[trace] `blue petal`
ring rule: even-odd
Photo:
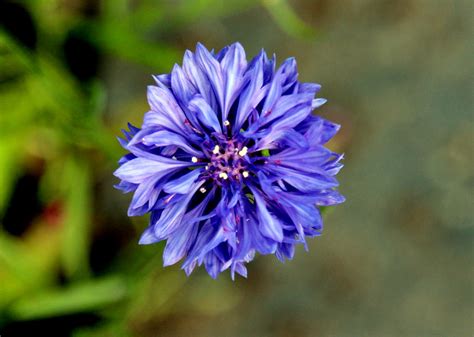
[[[292,148],[296,148],[300,150],[304,150],[306,151],[310,146],[310,144],[306,138],[301,134],[294,129],[290,129],[285,131],[278,142],[278,143]]]
[[[311,102],[306,102],[297,105],[292,108],[286,112],[284,116],[280,119],[276,120],[272,123],[272,127],[274,130],[283,129],[288,129],[293,128],[306,118],[311,112]]]
[[[189,251],[195,241],[199,227],[198,224],[202,214],[208,203],[214,196],[214,190],[212,190],[201,203],[183,217],[182,222],[184,225],[179,227],[168,239],[163,255],[164,267],[175,263],[182,259]]]
[[[217,116],[215,111],[211,107],[201,96],[195,96],[189,103],[189,109],[196,114],[197,118],[207,127],[214,129],[217,132],[222,132],[222,130]]]
[[[257,220],[249,213],[245,219],[243,225],[244,231],[246,231],[251,239],[252,245],[259,253],[264,254],[273,254],[275,251],[277,246],[275,241],[270,239],[263,235],[259,229],[259,224]]]
[[[294,244],[284,243],[278,244],[278,248],[276,252],[276,255],[279,260],[283,262],[287,259],[291,260],[294,256],[295,248]]]
[[[317,118],[316,122],[313,122],[305,134],[305,137],[313,143],[324,144],[328,142],[340,129],[340,125],[333,123],[322,118]]]
[[[281,242],[283,241],[283,232],[280,221],[270,214],[262,197],[260,193],[254,188],[250,187],[255,199],[255,203],[257,208],[257,213],[259,221],[259,229],[261,233],[265,236],[274,240],[274,241]]]
[[[154,236],[154,231],[152,227],[153,226],[150,226],[143,232],[139,241],[139,244],[142,245],[152,244],[161,241]]]
[[[223,121],[227,120],[227,114],[234,101],[240,92],[240,88],[243,82],[243,74],[247,65],[244,48],[239,43],[233,43],[221,61],[221,67],[223,71],[225,80],[224,101],[222,115],[222,119]]]
[[[315,201],[316,205],[321,206],[329,206],[339,204],[344,202],[345,201],[345,197],[341,195],[338,191],[330,189],[331,190],[323,190],[319,192],[317,196]]]
[[[312,102],[312,109],[315,109],[323,105],[327,102],[327,100],[323,98],[316,98],[318,99],[313,99]]]
[[[118,161],[119,165],[122,165],[127,162],[137,157],[131,153],[129,153],[125,155]]]
[[[264,170],[274,174],[297,189],[303,192],[309,192],[322,189],[327,189],[332,188],[338,186],[338,183],[336,179],[330,176],[326,176],[321,174],[309,173],[298,170],[277,165],[268,165],[266,166],[261,166]]]
[[[312,147],[303,152],[299,149],[287,149],[282,151],[267,158],[268,162],[275,165],[280,165],[308,172],[323,173],[324,171],[321,166],[334,154],[332,152],[322,146],[315,147]]]
[[[243,263],[241,262],[236,262],[232,264],[231,269],[231,277],[233,281],[235,277],[235,273],[236,272],[247,279],[247,269]]]
[[[138,184],[142,182],[147,178],[153,176],[161,176],[174,170],[191,165],[192,163],[178,161],[155,155],[153,160],[142,158],[136,158],[124,164],[115,171],[114,175],[121,179],[129,182]]]
[[[220,64],[209,52],[201,43],[198,43],[196,49],[196,53],[195,55],[197,63],[203,72],[207,75],[209,82],[210,82],[222,110],[224,105],[224,80]]]
[[[255,98],[263,85],[263,55],[260,55],[256,60],[252,69],[247,73],[250,78],[248,85],[242,90],[239,100],[238,108],[237,110],[234,128],[234,132],[238,131],[247,119],[250,113],[255,106],[261,101],[257,101]]]
[[[187,140],[182,136],[170,131],[164,130],[159,130],[143,137],[142,140],[143,144],[148,145],[154,145],[159,147],[163,146],[174,145],[182,149],[188,153],[194,156],[198,157],[202,157],[203,155],[202,151],[197,150],[188,144]]]
[[[283,63],[278,71],[282,73],[284,75],[284,79],[282,84],[282,88],[283,92],[284,92],[289,88],[296,82],[298,75],[297,70],[297,66],[296,61],[294,57],[289,57],[291,58],[286,59]]]
[[[340,155],[330,162],[326,163],[323,167],[327,175],[333,176],[337,174],[342,168],[344,166],[343,164],[339,162],[344,156],[345,155]]]
[[[120,183],[113,186],[116,188],[120,190],[124,193],[128,193],[133,191],[136,190],[137,186],[138,186],[137,184],[133,184],[125,181],[120,181]]]
[[[156,127],[151,127],[149,128],[144,128],[137,133],[135,135],[128,143],[127,145],[127,149],[128,149],[132,146],[142,143],[145,136],[147,136],[155,132],[160,128]]]
[[[312,83],[300,83],[298,89],[298,93],[309,93],[313,95],[313,96],[321,89],[321,85],[320,84]]]
[[[282,93],[282,87],[283,75],[281,72],[277,72],[274,77],[272,81],[264,104],[262,110],[262,115],[265,115],[269,113],[273,108],[276,102],[280,97]]]
[[[117,137],[117,139],[122,147],[126,149],[127,145],[128,145],[128,141],[120,137]]]
[[[214,96],[213,91],[205,73],[201,70],[196,61],[195,57],[191,51],[187,50],[185,53],[183,60],[183,69],[187,77],[198,91],[205,99],[213,109],[217,109],[217,105],[216,100]]]
[[[163,185],[163,189],[166,193],[175,194],[173,193],[182,194],[186,194],[191,191],[193,187],[193,183],[197,180],[203,169],[196,169],[174,180],[169,181]]]
[[[160,187],[155,186],[158,181],[161,177],[154,177],[152,176],[140,184],[139,185],[135,192],[129,207],[128,216],[144,215],[133,211],[143,206],[147,203],[149,203],[148,207],[143,208],[143,212],[147,212],[153,206],[157,199],[161,191]]]
[[[225,55],[226,55],[230,48],[230,46],[226,46],[220,50],[215,56],[216,60],[219,60],[217,61],[221,62]]]
[[[204,260],[206,256],[209,252],[215,248],[220,244],[225,241],[225,236],[224,232],[222,228],[218,228],[217,231],[213,232],[213,234],[207,242],[202,246],[200,246],[200,249],[198,255],[198,263],[201,264]]]
[[[198,188],[202,185],[203,181],[193,184],[188,195],[182,199],[170,206],[167,206],[164,210],[156,224],[154,226],[155,236],[160,239],[165,239],[176,230],[182,224],[182,220],[184,216],[189,203],[195,192]]]
[[[187,106],[187,104],[192,97],[197,93],[196,89],[192,83],[188,79],[179,65],[175,64],[172,71],[171,76],[171,87],[174,94],[183,107]]]
[[[155,81],[158,85],[159,86],[163,88],[170,88],[171,86],[171,78],[170,74],[161,74],[159,75],[154,75],[152,76]]]
[[[177,100],[184,112],[187,118],[191,123],[194,127],[198,128],[196,131],[199,132],[203,131],[199,129],[199,123],[197,121],[194,114],[190,113],[188,109],[188,102],[199,92],[183,71],[178,65],[175,65],[172,71],[171,78],[171,86],[174,94]]]
[[[222,228],[214,226],[210,219],[202,226],[199,232],[195,243],[192,249],[182,267],[182,268],[186,268],[195,261],[202,263],[207,253],[216,247],[225,240],[224,234]]]
[[[165,113],[152,110],[146,113],[145,112],[143,127],[145,129],[151,128],[156,130],[158,128],[165,128],[171,130],[178,133],[182,133],[182,129],[176,125],[172,119],[171,119],[169,114],[165,114]]]
[[[307,103],[303,103],[296,106],[291,109],[281,118],[274,121],[268,129],[267,135],[266,135],[259,140],[254,148],[257,150],[265,148],[271,143],[276,141],[285,135],[286,130],[292,129],[307,117],[311,112],[311,105]]]
[[[253,248],[252,241],[252,237],[245,223],[247,222],[247,215],[244,209],[240,195],[239,196],[238,205],[235,209],[236,213],[236,217],[235,221],[236,223],[236,227],[239,229],[236,234],[239,242],[235,251],[234,258],[237,260],[243,260],[249,253]]]
[[[267,123],[280,117],[286,114],[292,114],[292,109],[301,104],[305,103],[309,104],[312,100],[313,95],[305,93],[301,94],[289,95],[281,96],[276,102],[273,110],[268,111],[260,117],[263,119],[262,124]]]
[[[214,279],[216,279],[221,269],[221,263],[216,256],[216,255],[210,253],[208,254],[207,254],[204,260],[204,262],[206,270],[210,276]]]
[[[272,57],[273,58],[269,59],[268,58],[266,54],[262,49],[263,63],[264,81],[264,85],[270,82],[273,77],[274,72],[275,74],[276,57],[274,53]]]
[[[161,113],[165,116],[172,120],[176,127],[181,130],[185,133],[184,128],[186,117],[184,113],[171,92],[167,89],[157,87],[153,86],[148,86],[148,91],[147,95],[148,101],[152,110]]]
[[[197,234],[198,226],[194,224],[187,224],[180,227],[167,241],[167,243],[163,253],[163,265],[166,266],[172,265],[176,263],[184,257],[187,253],[192,244],[193,244]]]

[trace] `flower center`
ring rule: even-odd
[[[221,184],[225,181],[230,180],[241,180],[248,177],[249,173],[247,170],[247,159],[246,159],[248,148],[240,143],[232,139],[219,142],[219,144],[212,147],[208,158],[209,161],[205,167],[206,171],[205,175],[206,175],[208,179],[212,179]],[[204,160],[193,157],[192,161],[195,162]]]

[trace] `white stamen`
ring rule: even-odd
[[[194,156],[191,158],[191,160],[193,163],[197,163],[198,162],[198,158]]]
[[[249,172],[247,171],[243,171],[242,174],[243,177],[246,178],[249,176]]]
[[[221,178],[225,180],[229,178],[228,177],[227,173],[223,172],[222,172],[220,173],[219,174],[219,178]]]
[[[218,145],[216,145],[213,150],[213,152],[212,150],[213,154],[219,154],[220,148]]]
[[[172,157],[173,160],[177,160],[177,157],[175,156]]]
[[[230,124],[231,123],[227,120],[226,121],[225,120],[223,124],[225,125],[223,126],[229,126]]]
[[[242,157],[246,155],[248,151],[248,149],[245,145],[242,149],[243,150],[241,150],[237,153]]]
[[[200,190],[201,193],[205,193],[207,190],[203,187],[201,187]]]

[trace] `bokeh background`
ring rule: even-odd
[[[2,337],[29,336],[118,337],[192,336],[196,337],[377,336],[473,336],[474,302],[473,245],[474,129],[473,106],[474,4],[468,0],[368,0],[346,1],[322,0],[188,0],[32,0],[0,2],[0,333]],[[212,281],[202,269],[187,278],[177,265],[163,270],[161,256],[163,245],[137,246],[137,241],[148,219],[125,216],[130,197],[112,188],[117,181],[112,175],[123,152],[115,138],[128,121],[141,126],[143,113],[147,111],[146,85],[154,83],[150,75],[169,72],[175,62],[181,62],[184,49],[193,49],[198,41],[215,50],[239,40],[251,58],[263,47],[280,62],[291,55],[297,58],[301,80],[322,83],[322,94],[330,100],[318,113],[344,126],[330,147],[346,154],[345,166],[339,177],[347,202],[325,214],[325,234],[310,241],[308,254],[300,246],[293,261],[281,265],[273,256],[260,256],[249,267],[249,278],[232,281],[227,273]]]

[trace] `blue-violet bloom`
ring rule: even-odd
[[[299,82],[295,58],[289,58],[276,70],[275,57],[269,59],[263,50],[248,63],[242,45],[235,43],[215,53],[198,44],[195,52],[185,51],[182,67],[176,64],[170,74],[154,76],[157,85],[148,87],[147,97],[151,110],[145,114],[141,129],[130,125],[120,143],[129,152],[119,162],[120,166],[114,173],[122,181],[116,186],[125,192],[135,192],[128,211],[128,216],[139,216],[150,212],[150,224],[141,237],[139,244],[150,244],[166,240],[163,258],[165,267],[184,259],[182,267],[188,276],[197,265],[204,265],[211,277],[216,278],[220,272],[229,268],[233,279],[236,272],[246,278],[247,272],[245,263],[252,261],[256,253],[275,254],[279,260],[292,259],[296,244],[302,243],[306,247],[305,238],[319,235],[322,229],[322,220],[319,207],[342,203],[344,198],[336,189],[338,182],[334,177],[341,168],[342,155],[332,152],[323,146],[339,131],[339,126],[320,117],[312,115],[312,111],[326,102],[324,98],[314,98],[320,88],[319,84]]]

